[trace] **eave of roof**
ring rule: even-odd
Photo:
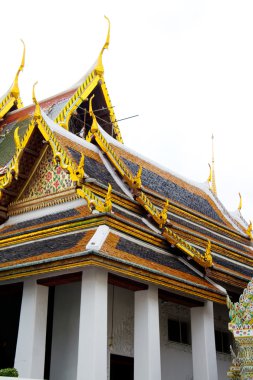
[[[140,257],[136,256],[134,252],[130,254],[121,250],[113,248],[113,244],[110,239],[117,235],[110,235],[99,251],[89,250],[84,250],[94,233],[94,230],[80,231],[78,232],[65,234],[60,236],[37,240],[37,242],[23,244],[2,250],[0,269],[0,281],[51,271],[82,267],[86,265],[98,265],[111,270],[117,273],[125,273],[139,279],[159,284],[166,288],[172,288],[178,290],[183,293],[190,294],[224,303],[225,299],[224,294],[218,289],[203,278],[186,268],[188,275],[183,271],[162,265]],[[7,251],[14,249],[14,256]],[[144,248],[144,252],[147,252],[153,248]],[[3,263],[4,258],[8,256],[8,261]],[[159,257],[158,251],[155,257]],[[175,256],[176,262],[180,263]],[[182,262],[180,267],[184,268]]]

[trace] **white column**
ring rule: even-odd
[[[192,347],[193,369],[193,374],[194,380],[218,380],[217,365],[216,353],[215,340],[214,329],[213,306],[213,302],[207,301],[203,307],[197,307],[191,309],[191,325]]]
[[[107,380],[107,309],[108,275],[105,270],[96,268],[88,268],[83,270],[82,278],[81,293],[80,318],[79,333],[78,361],[77,368],[77,380]]]
[[[14,367],[18,370],[20,377],[29,378],[44,379],[44,373],[45,350],[46,334],[47,316],[48,296],[48,288],[37,284],[36,280],[30,279],[24,282],[21,308],[19,326],[16,350],[15,361]]]
[[[134,327],[134,380],[161,380],[161,370],[160,347],[159,311],[158,294],[158,288],[151,286],[146,290],[135,292],[135,304]]]

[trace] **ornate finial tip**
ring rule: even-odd
[[[35,94],[35,87],[38,83],[38,81],[37,81],[33,84],[32,99],[35,105],[36,104],[37,105],[38,104]]]
[[[20,71],[22,71],[24,67],[25,63],[25,57],[26,49],[25,44],[23,40],[24,39],[20,39],[21,43],[22,41],[23,47],[23,52],[21,64],[19,70]]]
[[[238,210],[241,211],[242,207],[242,197],[239,191],[238,195],[239,193],[239,201]]]
[[[108,49],[110,41],[110,21],[108,17],[104,15],[104,17],[108,22],[108,31],[106,41],[103,47],[103,51],[105,49]]]

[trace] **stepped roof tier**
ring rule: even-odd
[[[239,294],[253,275],[253,257],[251,227],[246,225],[239,210],[237,215],[229,214],[217,197],[215,188],[207,183],[199,184],[188,181],[143,157],[124,145],[105,82],[102,60],[103,50],[109,46],[110,26],[106,41],[95,64],[80,82],[69,90],[39,103],[33,93],[33,105],[21,109],[16,97],[13,105],[4,111],[2,101],[0,129],[0,281],[51,272],[59,273],[63,270],[76,271],[86,265],[102,266],[110,271],[111,280],[120,283],[122,274],[132,280],[153,282],[163,289],[183,297],[190,297],[192,301],[208,299],[221,303],[226,303],[226,290]]]

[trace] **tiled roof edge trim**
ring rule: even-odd
[[[0,268],[0,272],[2,272],[15,269],[28,267],[32,265],[41,265],[39,264],[54,262],[62,260],[62,259],[79,257],[86,256],[90,254],[95,254],[102,257],[107,258],[113,261],[121,262],[136,268],[144,269],[151,273],[157,274],[161,277],[161,273],[159,271],[133,263],[130,260],[129,262],[125,260],[114,257],[109,256],[100,251],[92,250],[88,250],[84,252],[79,252],[74,254],[55,257],[49,258],[47,259],[37,260],[33,262],[18,264],[11,266]],[[198,287],[201,289],[222,295],[225,295],[220,291],[215,291],[214,289],[210,289],[198,283]],[[196,283],[182,279],[179,281],[188,285],[196,287]],[[177,280],[179,279],[175,276],[163,273],[162,276],[166,278]]]

